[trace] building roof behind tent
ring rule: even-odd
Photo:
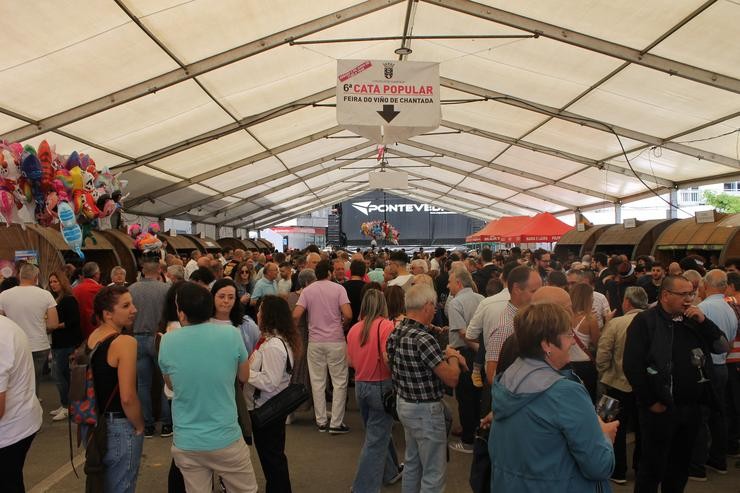
[[[189,220],[221,226],[259,229],[341,201],[368,189],[367,172],[378,163],[360,160],[376,154],[375,145],[338,127],[334,112],[337,59],[398,59],[394,51],[403,45],[413,51],[404,60],[440,62],[442,128],[389,146],[387,170],[417,166],[406,196],[481,219],[546,212],[558,215],[593,210],[667,193],[675,188],[740,180],[740,166],[734,133],[740,126],[740,57],[726,36],[740,23],[740,8],[733,2],[674,1],[670,0],[607,2],[568,0],[565,6],[558,2],[439,0],[272,0],[269,9],[249,2],[181,2],[163,9],[142,0],[92,3],[74,0],[36,8],[29,1],[4,13],[4,20],[18,29],[0,31],[0,43],[6,48],[0,78],[0,138],[35,145],[45,138],[63,155],[74,150],[90,154],[99,166],[117,169],[129,183],[126,212]],[[96,77],[58,78],[53,73],[91,73]],[[517,39],[481,38],[476,35],[525,36]],[[76,25],[80,29],[60,31],[58,25]],[[345,38],[365,40],[308,44]],[[458,36],[432,39],[423,36]]]

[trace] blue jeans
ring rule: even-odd
[[[398,396],[397,403],[397,409],[400,420],[404,427],[406,444],[405,461],[402,484],[402,493],[440,493],[445,491],[446,476],[447,438],[446,413],[450,413],[442,402],[431,402],[415,403],[406,401]]]
[[[127,418],[119,418],[107,417],[107,443],[108,449],[103,460],[105,468],[105,491],[119,493],[134,493],[135,491],[143,445],[143,435],[136,436],[134,428]]]
[[[155,351],[155,335],[135,335],[137,342],[137,391],[141,406],[146,428],[154,425],[154,420],[152,410],[152,405],[151,390],[155,367],[157,363]],[[163,390],[160,394],[161,404],[160,420],[163,425],[172,426],[172,421],[170,407]]]
[[[39,381],[42,375],[43,370],[48,358],[50,350],[46,349],[47,350],[35,351],[32,352],[32,356],[34,368],[35,378],[35,393],[38,398],[39,396]]]
[[[383,483],[388,483],[398,474],[399,468],[398,460],[391,434],[394,419],[385,412],[382,401],[382,393],[393,388],[390,380],[372,382],[362,381],[355,381],[355,393],[365,428],[365,438],[352,488],[355,493],[376,493],[380,491]]]
[[[59,394],[61,405],[66,408],[69,406],[69,388],[70,378],[69,357],[74,351],[74,347],[66,348],[52,348],[52,375],[55,381]]]

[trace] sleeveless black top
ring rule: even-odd
[[[108,407],[106,412],[124,412],[120,400],[120,390],[117,388],[118,380],[117,368],[111,367],[107,362],[107,357],[110,345],[115,338],[113,337],[100,343],[91,361],[96,399],[96,406],[99,413],[103,413],[110,397],[114,390],[116,394],[112,399]]]

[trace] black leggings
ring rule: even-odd
[[[28,451],[35,436],[35,433],[15,443],[0,449],[0,490],[4,493],[24,493],[25,489],[23,475],[23,468]]]

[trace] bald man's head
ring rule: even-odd
[[[572,316],[572,303],[568,292],[561,288],[552,286],[545,286],[537,290],[534,294],[532,298],[531,304],[546,303],[555,303],[565,308]]]

